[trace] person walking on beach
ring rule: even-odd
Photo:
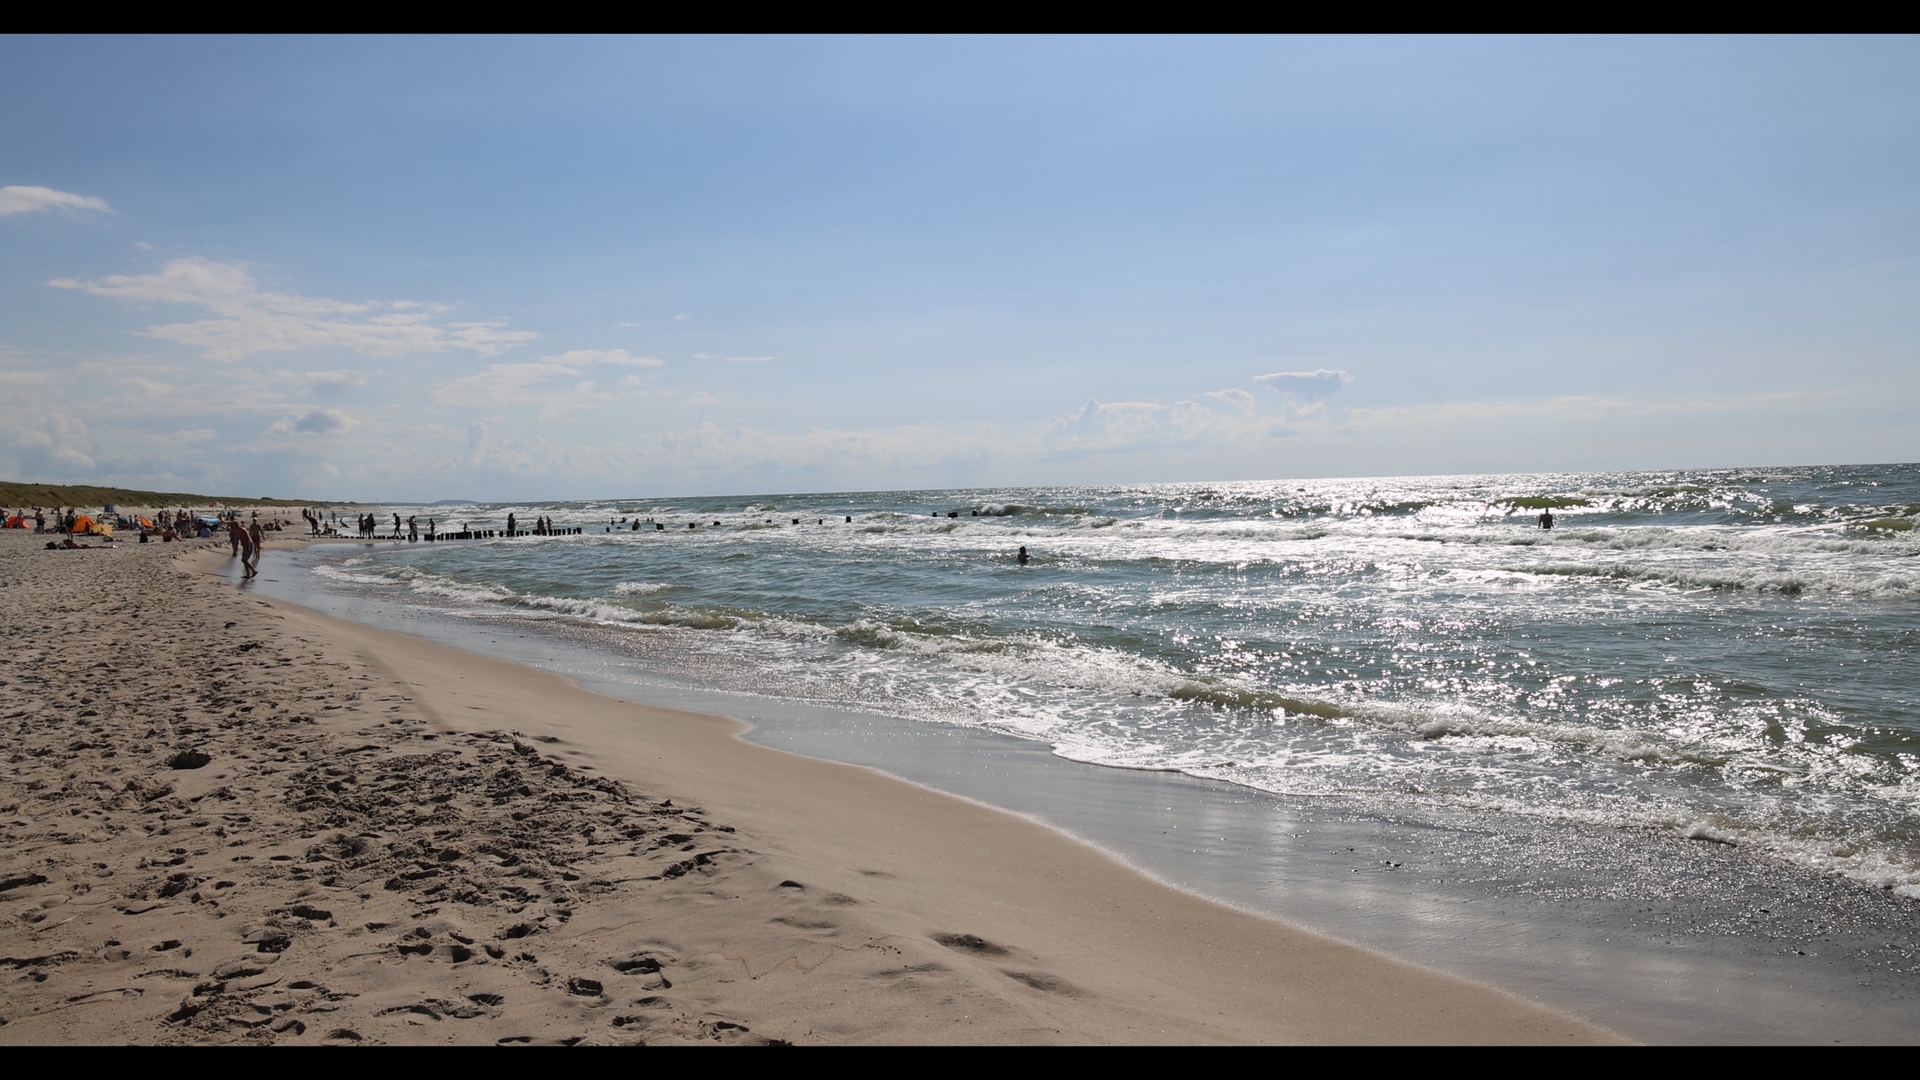
[[[419,538],[419,533],[416,516],[410,514],[407,520],[408,538],[409,542],[417,542]]]
[[[246,533],[237,518],[229,518],[226,524],[230,542],[230,557],[240,557],[242,548],[246,545]]]
[[[236,517],[229,520],[228,525],[230,536],[236,541],[243,569],[243,580],[253,578],[255,571],[253,566],[254,554],[254,541],[252,537],[240,523]]]
[[[256,576],[264,546],[264,531],[256,519],[248,529],[248,535],[250,542],[250,553],[251,562],[248,569],[247,577]]]

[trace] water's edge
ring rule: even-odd
[[[1920,973],[1910,927],[1913,902],[1868,887],[1753,857],[1738,848],[1644,830],[1606,829],[1497,813],[1424,808],[1389,815],[1336,798],[1291,798],[1172,773],[1111,769],[1057,758],[1045,745],[973,728],[903,720],[746,694],[672,685],[560,620],[447,618],[428,609],[336,592],[308,569],[324,549],[271,558],[253,590],[325,613],[567,675],[591,690],[625,700],[737,717],[755,725],[751,741],[810,756],[860,765],[1033,818],[1102,848],[1152,876],[1203,896],[1509,990],[1644,1040],[1659,1042],[1920,1042]]]

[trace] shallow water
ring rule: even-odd
[[[1174,771],[1271,792],[1356,799],[1378,812],[1478,810],[1722,840],[1920,898],[1920,716],[1913,675],[1920,638],[1920,537],[1920,465],[832,494],[387,508],[447,528],[494,528],[546,515],[585,534],[342,549],[313,557],[330,588],[422,605],[452,619],[540,618],[630,635],[630,651],[658,680],[986,729],[1040,742],[1080,762]],[[1552,506],[1556,528],[1538,528],[1541,506]]]

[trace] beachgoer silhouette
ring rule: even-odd
[[[1539,525],[1542,530],[1551,530],[1554,526],[1554,519],[1549,508],[1543,511],[1539,518]]]
[[[260,558],[263,551],[264,543],[263,531],[259,523],[255,520],[248,530],[249,544],[249,561],[243,558],[243,563],[248,563],[248,570],[247,577],[257,576]]]
[[[401,520],[399,515],[396,513],[393,515],[394,521],[393,527],[394,531],[394,538],[398,541],[400,534]]]
[[[1029,563],[1030,557],[1025,546],[1020,546],[1017,556],[1017,563],[1020,565],[1025,565]]]
[[[510,537],[515,536],[516,522],[516,514],[510,513],[507,520],[507,532]]]

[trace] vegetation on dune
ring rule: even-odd
[[[0,505],[8,508],[29,507],[98,507],[111,504],[132,507],[278,506],[293,507],[319,505],[297,500],[211,496],[191,493],[163,492],[85,485],[55,485],[0,481]]]

